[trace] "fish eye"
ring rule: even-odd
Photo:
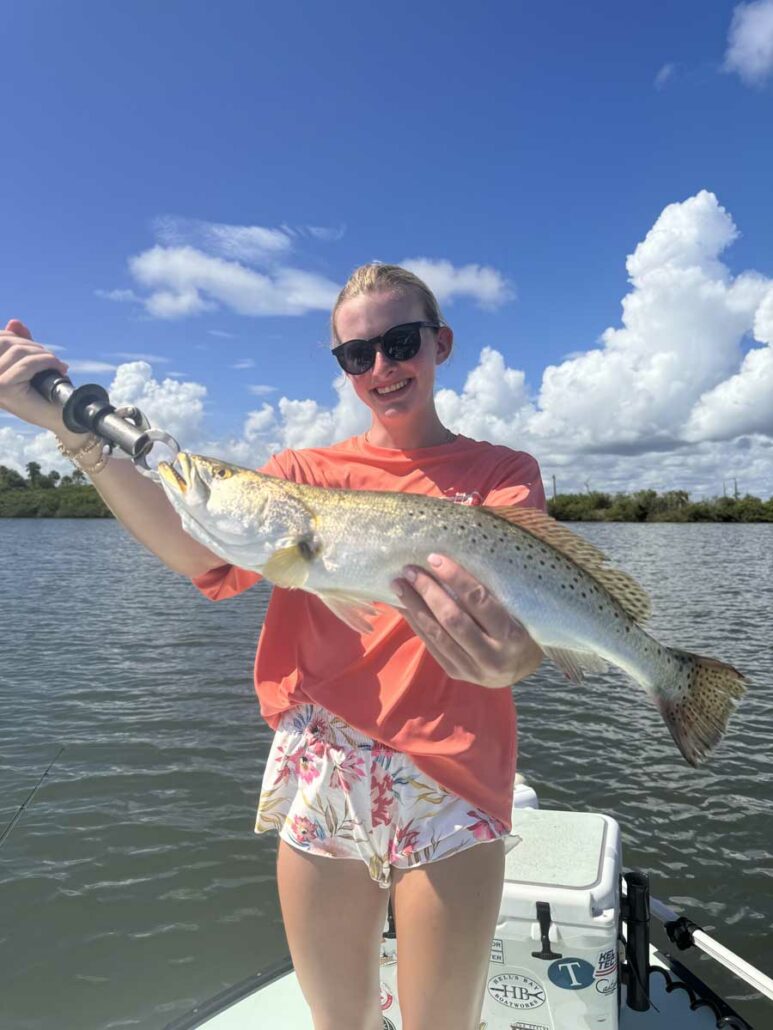
[[[222,467],[217,469],[214,473],[214,478],[221,479],[225,479],[229,478],[232,474],[231,470]]]

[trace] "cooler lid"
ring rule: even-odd
[[[539,896],[548,901],[551,892],[561,892],[570,908],[578,907],[589,914],[614,907],[620,861],[620,843],[619,828],[614,820],[601,814],[560,811],[522,809],[514,812],[512,833],[507,843],[508,851],[505,862],[505,893],[515,902],[517,895],[525,899]],[[565,892],[574,892],[577,901],[572,903]]]
[[[506,867],[506,878],[536,884],[589,889],[598,884],[601,876],[607,825],[604,817],[596,814],[524,809],[515,812],[511,836],[520,838],[507,856]]]

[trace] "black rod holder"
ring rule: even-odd
[[[649,993],[649,921],[650,917],[649,894],[649,878],[644,872],[633,871],[625,874],[627,889],[627,897],[625,902],[626,922],[627,1006],[637,1011],[646,1011],[650,1008]]]

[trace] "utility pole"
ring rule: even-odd
[[[556,484],[556,477],[554,473],[552,476],[553,496],[554,501],[556,498],[557,493]]]
[[[735,477],[733,481],[734,483],[734,500],[738,500],[739,495],[738,493],[737,480]]]

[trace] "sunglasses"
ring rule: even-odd
[[[367,340],[359,339],[347,341],[331,349],[342,369],[353,376],[362,374],[374,367],[377,349],[381,351],[389,361],[400,362],[409,360],[417,354],[421,346],[421,328],[440,329],[440,324],[427,321],[420,321],[394,326],[383,334]]]

